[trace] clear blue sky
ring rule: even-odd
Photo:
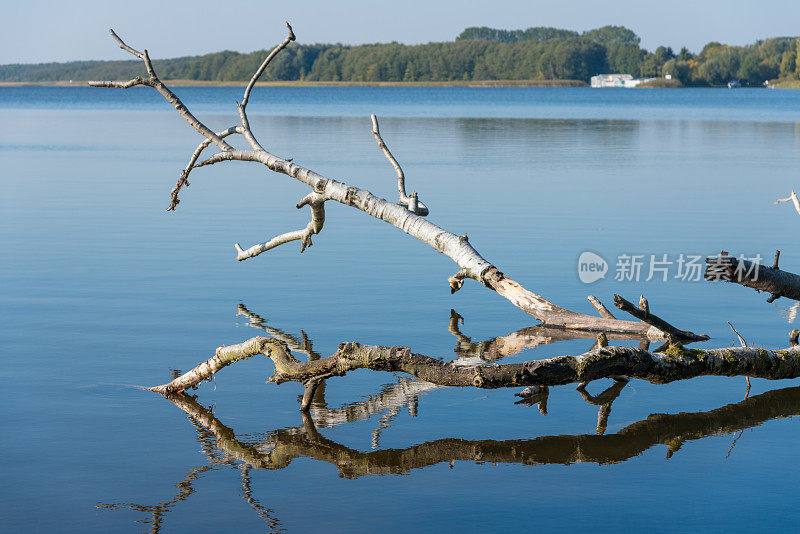
[[[708,40],[741,45],[769,36],[800,35],[800,0],[481,0],[407,0],[400,2],[365,0],[302,0],[280,2],[241,0],[166,0],[112,1],[90,0],[30,0],[26,2],[2,0],[2,22],[0,26],[0,64],[91,59],[128,59],[108,36],[107,29],[112,26],[132,47],[148,48],[153,58],[195,55],[226,49],[247,52],[270,47],[283,36],[282,20],[290,20],[301,43],[338,42],[353,44],[396,41],[406,43],[451,40],[468,25],[515,29],[537,26],[552,26],[581,31],[609,24],[628,26],[642,37],[643,47],[652,50],[660,44],[699,51]]]

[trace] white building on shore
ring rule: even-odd
[[[591,77],[591,87],[606,88],[610,87],[615,88],[632,88],[644,82],[652,80],[653,78],[638,79],[629,74],[602,74]]]

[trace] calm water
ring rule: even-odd
[[[157,384],[209,357],[216,347],[265,333],[308,338],[323,357],[344,341],[411,346],[415,351],[451,360],[535,323],[501,298],[471,282],[451,297],[446,282],[455,265],[423,244],[346,206],[328,206],[325,230],[301,256],[295,242],[243,263],[234,261],[233,242],[250,245],[306,224],[308,215],[292,207],[307,191],[287,178],[241,162],[196,171],[176,213],[165,213],[170,190],[199,138],[164,101],[144,89],[0,88],[0,334],[3,356],[0,372],[3,425],[0,531],[63,532],[381,531],[518,529],[795,530],[797,522],[799,383],[756,380],[746,402],[744,379],[702,378],[661,387],[635,380],[619,392],[601,435],[598,431],[598,406],[585,402],[573,387],[551,388],[545,416],[535,406],[515,405],[514,391],[437,388],[392,375],[363,371],[330,380],[313,409],[315,425],[299,415],[297,384],[264,384],[272,372],[269,360],[255,358],[226,369],[182,407],[133,386]],[[676,280],[646,280],[649,256],[709,255],[724,250],[769,259],[778,247],[784,269],[800,271],[796,239],[800,218],[789,205],[772,205],[800,184],[800,93],[788,91],[403,88],[257,88],[251,106],[251,123],[265,147],[315,170],[391,198],[396,194],[392,171],[372,140],[368,114],[378,113],[385,139],[405,169],[408,184],[431,209],[431,220],[456,233],[466,232],[477,249],[511,276],[565,307],[589,313],[588,293],[610,304],[613,293],[648,296],[652,310],[680,327],[712,335],[708,346],[731,345],[730,320],[752,345],[783,346],[794,321],[790,302],[764,303],[765,296],[736,285]],[[234,124],[237,88],[177,88],[178,95],[214,129]],[[501,360],[511,362],[586,351],[592,341],[574,340],[531,347]],[[611,276],[587,287],[577,277],[577,257],[590,249],[611,263]],[[643,254],[645,261],[640,281],[615,281],[613,272],[619,254]],[[458,330],[448,328],[452,308],[465,319]],[[590,384],[595,396],[612,383]]]

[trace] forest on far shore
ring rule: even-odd
[[[484,27],[468,27],[454,41],[407,45],[396,42],[360,45],[326,44],[292,44],[276,57],[260,80],[267,81],[388,82],[430,82],[508,80],[577,80],[588,82],[592,75],[607,73],[623,73],[645,78],[669,75],[687,86],[722,86],[735,77],[744,85],[759,86],[771,79],[798,80],[798,37],[772,37],[744,46],[732,46],[710,41],[699,53],[662,46],[651,52],[640,47],[640,37],[623,26],[607,26],[580,33],[574,31],[547,27],[534,27],[523,30],[503,30]],[[154,66],[162,79],[227,82],[248,81],[267,53],[262,50],[246,54],[224,51],[199,56],[154,60]],[[124,79],[143,74],[141,62],[137,61],[82,61],[63,63],[0,65],[0,82],[50,82],[74,80]]]

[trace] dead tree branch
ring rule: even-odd
[[[800,200],[793,189],[790,196],[784,199],[777,199],[773,204],[778,204],[783,202],[787,202],[791,201],[793,204],[796,211],[800,214]]]
[[[614,294],[614,303],[620,309],[632,315],[642,321],[665,333],[670,341],[682,343],[702,341],[706,341],[710,338],[706,335],[698,335],[684,330],[680,330],[674,327],[659,317],[649,312],[649,305],[643,297],[640,300],[640,307],[637,307],[617,294]]]
[[[427,207],[419,200],[416,192],[412,192],[410,196],[406,195],[404,173],[401,167],[388,148],[380,134],[379,127],[376,115],[371,114],[372,126],[372,133],[379,147],[396,172],[398,179],[398,192],[399,198],[398,203],[407,207],[411,211],[416,214],[422,216],[428,215],[429,211]]]
[[[353,342],[342,343],[334,355],[314,361],[302,362],[294,358],[285,343],[272,338],[256,337],[236,345],[218,348],[212,358],[170,382],[150,389],[167,396],[195,386],[218,370],[236,361],[262,354],[272,359],[275,368],[274,375],[267,381],[280,384],[291,380],[305,384],[320,377],[342,376],[356,369],[406,373],[428,382],[443,386],[474,387],[486,389],[531,386],[551,386],[572,383],[584,383],[603,378],[621,376],[646,380],[653,383],[664,383],[701,376],[746,376],[769,379],[786,379],[800,377],[800,347],[794,345],[784,350],[768,350],[759,348],[737,347],[704,350],[683,348],[680,344],[672,346],[664,353],[652,353],[638,348],[602,346],[577,356],[563,356],[520,363],[481,365],[459,365],[412,352],[408,348],[365,345]]]
[[[778,266],[779,250],[775,257],[775,261],[772,267],[768,267],[741,257],[737,258],[723,251],[720,255],[706,258],[706,264],[705,279],[709,281],[725,281],[734,283],[771,294],[767,301],[772,302],[782,297],[800,301],[800,276],[790,272],[781,270]]]
[[[125,88],[135,85],[147,85],[160,92],[205,140],[196,149],[171,194],[170,211],[178,205],[180,188],[188,184],[188,174],[195,168],[231,161],[257,162],[275,172],[287,175],[310,187],[313,193],[297,206],[309,204],[313,216],[305,229],[282,234],[269,241],[245,249],[236,244],[237,259],[244,260],[291,241],[301,240],[301,251],[311,244],[311,236],[320,232],[324,221],[324,202],[333,201],[352,207],[394,226],[451,258],[459,268],[458,273],[448,279],[452,292],[458,291],[466,278],[470,278],[497,292],[523,311],[552,327],[643,336],[655,339],[664,339],[664,333],[649,324],[581,314],[560,307],[542,297],[527,290],[519,283],[509,278],[476,251],[465,234],[460,236],[445,230],[423,218],[428,210],[419,200],[416,194],[406,195],[403,171],[381,138],[376,117],[372,117],[374,137],[398,175],[399,204],[392,203],[367,191],[326,177],[265,150],[253,135],[246,113],[246,108],[253,87],[272,59],[296,37],[287,22],[288,36],[272,50],[250,80],[238,109],[240,124],[218,133],[213,132],[195,117],[178,98],[156,75],[146,51],[141,53],[129,47],[112,31],[112,35],[123,49],[143,60],[149,77],[138,77],[128,82],[90,82],[89,86]],[[250,145],[251,150],[236,150],[223,139],[235,133],[243,135]],[[197,164],[198,157],[212,142],[221,150]]]

